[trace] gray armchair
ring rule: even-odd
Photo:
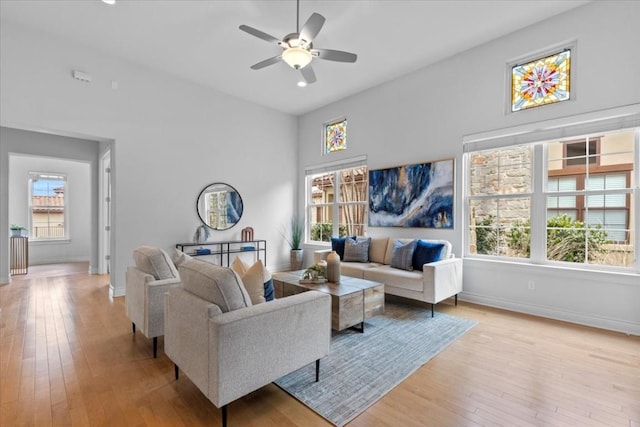
[[[126,312],[132,323],[133,334],[138,329],[145,337],[153,339],[153,357],[157,358],[157,347],[158,337],[164,335],[164,296],[170,288],[181,286],[181,281],[177,270],[169,256],[162,249],[149,246],[140,246],[133,251],[133,257],[136,265],[128,267],[126,274],[126,294],[125,298]]]
[[[331,299],[328,294],[312,291],[255,305],[252,305],[239,277],[233,270],[196,260],[188,260],[180,266],[180,273],[184,287],[170,289],[165,299],[165,352],[175,365],[175,375],[178,380],[180,369],[215,406],[222,409],[222,425],[226,427],[227,413],[227,404],[274,381],[282,376],[315,362],[316,382],[319,376],[319,360],[329,353],[331,330]]]

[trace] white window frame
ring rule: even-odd
[[[28,210],[29,238],[34,242],[44,242],[67,241],[69,240],[69,214],[68,210],[69,202],[69,191],[68,178],[66,173],[52,172],[42,172],[30,171],[28,175]],[[64,232],[64,236],[48,237],[36,237],[35,232],[35,227],[33,221],[33,210],[35,206],[33,204],[33,190],[34,178],[38,177],[47,178],[58,178],[62,181],[64,181],[64,196],[63,210]]]
[[[310,210],[315,209],[321,206],[332,206],[332,229],[331,236],[338,236],[340,223],[340,206],[345,206],[354,202],[342,202],[339,197],[339,191],[334,192],[334,199],[332,202],[320,204],[313,204],[312,196],[313,194],[312,186],[313,178],[322,174],[334,173],[334,189],[340,189],[340,171],[362,167],[366,167],[368,172],[368,168],[365,155],[354,158],[305,168],[305,235],[305,243],[317,245],[330,245],[330,242],[324,241],[311,240],[311,230],[313,225],[311,222],[312,215]],[[363,205],[368,209],[368,190],[366,200],[356,203]],[[368,225],[366,220],[363,225],[365,234]]]
[[[635,129],[634,146],[634,168],[632,178],[632,188],[624,191],[634,199],[632,205],[637,209],[640,203],[640,103],[628,106],[556,119],[505,129],[470,135],[463,137],[463,161],[464,167],[463,182],[464,202],[463,211],[464,224],[463,240],[464,256],[469,258],[499,260],[511,262],[550,265],[571,268],[640,273],[640,219],[638,215],[631,219],[629,225],[635,258],[634,263],[629,267],[623,267],[594,264],[578,264],[546,260],[546,221],[547,209],[546,198],[548,194],[546,190],[546,155],[543,144],[550,141],[562,141],[574,138],[626,130]],[[531,201],[531,249],[530,258],[509,258],[474,254],[470,253],[469,231],[471,224],[471,219],[469,202],[470,170],[469,160],[473,152],[525,144],[534,144],[533,173],[533,193]]]

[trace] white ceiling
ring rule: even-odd
[[[300,27],[314,11],[326,17],[326,23],[314,41],[314,47],[342,50],[358,54],[357,63],[349,64],[314,59],[313,65],[318,81],[304,88],[298,88],[299,73],[281,62],[258,71],[250,70],[250,65],[280,53],[281,48],[239,30],[238,25],[246,24],[279,38],[296,30],[296,2],[292,0],[214,0],[118,0],[113,7],[96,0],[0,0],[0,23],[12,22],[130,60],[262,105],[296,115],[301,114],[433,63],[455,54],[584,4],[587,0],[474,0],[421,1],[417,0],[301,0],[300,5]],[[82,70],[98,74],[100,70]]]

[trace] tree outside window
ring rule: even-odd
[[[368,202],[368,173],[366,165],[358,167],[339,170],[307,176],[308,188],[308,197],[307,210],[309,226],[308,241],[329,242],[332,236],[362,235],[366,233]]]

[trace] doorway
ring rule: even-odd
[[[110,274],[111,270],[111,197],[111,176],[111,152],[109,148],[102,156],[100,160],[99,191],[99,241],[98,274]]]

